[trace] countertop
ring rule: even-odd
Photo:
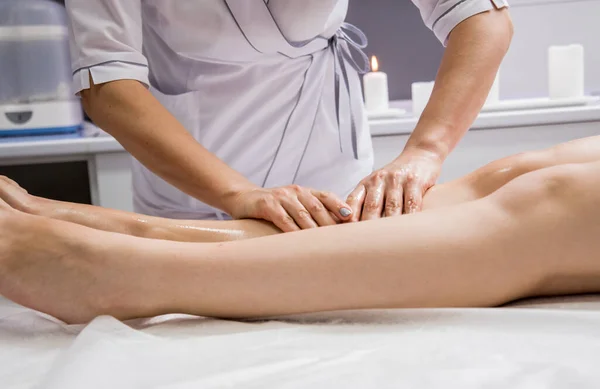
[[[600,102],[588,105],[582,106],[527,110],[492,112],[480,113],[470,130],[478,130],[496,128],[504,128],[534,126],[568,123],[575,123],[600,121]],[[370,120],[371,133],[374,136],[410,134],[413,130],[417,123],[418,119],[409,113],[401,117],[393,119],[379,120]],[[409,110],[410,105],[410,101],[398,101],[391,104],[392,107],[399,108],[403,108]]]
[[[5,159],[40,157],[48,157],[70,155],[90,155],[104,153],[123,152],[123,147],[112,137],[108,135],[89,122],[86,122],[81,136],[76,137],[71,135],[64,136],[24,137],[16,139],[12,138],[0,138],[0,160]]]
[[[22,138],[18,140],[13,139],[9,141],[0,139],[0,160],[5,159],[60,156],[67,155],[90,155],[104,153],[122,152],[123,148],[115,139],[107,135],[91,124],[86,124],[83,137],[74,138],[57,138],[47,137],[43,139]],[[600,103],[585,106],[530,110],[481,113],[470,130],[477,130],[493,128],[503,128],[567,123],[571,123],[600,121]],[[370,120],[372,136],[378,136],[411,134],[418,120],[410,114],[395,119],[377,120]],[[411,104],[406,101],[392,103],[393,107],[405,107]]]

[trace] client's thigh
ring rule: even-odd
[[[543,169],[520,176],[487,198],[499,205],[506,214],[507,222],[517,223],[513,236],[506,242],[517,246],[523,258],[538,258],[538,265],[554,269],[554,273],[550,273],[538,292],[543,294],[571,293],[600,291],[600,263],[597,258],[600,247],[600,195],[600,161],[577,164],[567,164]]]

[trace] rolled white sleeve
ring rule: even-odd
[[[66,5],[69,16],[70,28],[70,44],[74,89],[77,93],[90,87],[90,75],[96,85],[116,80],[131,79],[136,80],[148,86],[148,61],[142,53],[142,21],[141,0],[66,0]]]
[[[412,0],[415,5],[420,9],[421,15],[427,27],[431,29],[442,44],[446,45],[449,34],[461,22],[474,15],[494,9],[498,9],[508,7],[508,2],[505,0]]]

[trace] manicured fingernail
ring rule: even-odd
[[[352,213],[352,211],[350,209],[346,208],[341,208],[340,211],[341,216],[343,217],[347,217],[351,215]]]

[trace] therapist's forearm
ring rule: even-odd
[[[134,80],[123,80],[93,86],[89,89],[82,92],[82,98],[85,110],[95,123],[115,138],[127,151],[148,168],[166,181],[188,194],[214,207],[225,210],[225,205],[221,201],[237,191],[253,186],[246,178],[228,166],[198,143],[176,119],[161,105],[143,85]]]
[[[435,87],[429,102],[407,144],[406,149],[415,148],[432,152],[443,161],[462,138],[477,116],[486,100],[502,60],[509,47],[513,32],[511,19],[507,10],[501,9],[476,15],[459,24],[452,32],[436,79]]]

